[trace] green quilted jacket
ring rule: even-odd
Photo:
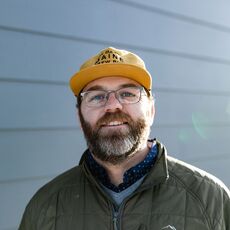
[[[87,167],[84,160],[84,153],[79,166],[72,169],[59,176],[40,189],[31,200],[27,206],[20,225],[19,230],[113,230],[222,230],[230,230],[230,194],[227,188],[217,179],[203,171],[168,156],[163,145],[157,142],[159,152],[156,163],[152,169],[135,192],[124,200],[120,207],[116,207],[111,198],[106,194],[90,172]]]

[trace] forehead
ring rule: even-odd
[[[104,77],[93,81],[88,84],[84,87],[83,91],[86,91],[96,87],[101,88],[107,90],[113,90],[118,89],[123,86],[128,85],[132,85],[139,86],[141,85],[137,82],[128,78],[120,76],[114,76],[110,77]]]

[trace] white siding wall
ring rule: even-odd
[[[103,48],[109,46],[129,49],[141,56],[152,74],[157,110],[155,122],[152,131],[152,137],[157,137],[167,146],[169,154],[198,166],[216,175],[230,187],[230,76],[230,3],[226,1],[191,1],[176,0],[172,1],[153,0],[81,0],[59,0],[21,1],[3,0],[0,5],[0,158],[0,230],[16,229],[26,204],[37,189],[46,182],[58,174],[77,164],[85,145],[76,117],[75,101],[68,87],[68,80],[83,61]]]

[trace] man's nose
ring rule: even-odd
[[[116,97],[114,92],[110,92],[112,93],[109,93],[107,101],[104,107],[105,111],[105,112],[109,112],[119,110],[121,110],[123,106],[122,105]]]

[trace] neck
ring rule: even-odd
[[[94,159],[101,165],[103,166],[106,171],[111,183],[117,186],[123,182],[123,176],[126,171],[139,163],[144,160],[150,149],[152,145],[152,142],[148,142],[148,144],[144,147],[135,153],[132,157],[128,158],[124,161],[123,162],[116,165],[112,164],[108,162],[102,161],[93,155]]]

